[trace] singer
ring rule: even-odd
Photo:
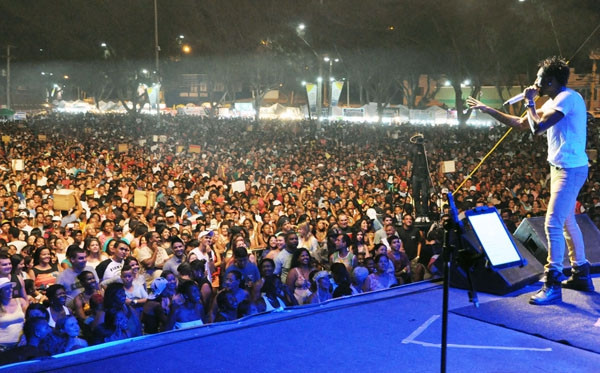
[[[486,105],[471,97],[467,98],[467,106],[487,113],[504,124],[519,129],[530,129],[535,136],[547,132],[548,157],[551,179],[551,194],[545,220],[545,230],[548,241],[548,262],[545,267],[545,280],[542,288],[530,298],[529,303],[536,305],[552,304],[562,300],[561,287],[582,291],[593,291],[594,287],[590,275],[590,265],[585,258],[583,235],[575,219],[574,213],[577,196],[588,175],[588,159],[585,151],[586,141],[586,105],[580,94],[566,86],[569,78],[569,68],[563,59],[552,57],[541,62],[534,85],[526,88],[523,93],[526,104],[527,115],[522,118],[505,114]],[[572,270],[572,276],[561,283],[565,248],[565,238]],[[534,101],[537,95],[550,97],[538,110]]]

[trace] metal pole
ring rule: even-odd
[[[348,78],[346,79],[347,101],[347,107],[350,107],[350,82]]]
[[[333,88],[332,73],[333,59],[330,59],[329,64],[329,77],[328,75],[329,84],[328,101],[329,99],[328,106],[328,119],[329,121],[332,115],[332,106]]]
[[[157,95],[157,108],[156,106],[157,113],[158,123],[160,123],[160,86],[157,84],[160,84],[159,65],[159,54],[160,48],[158,42],[158,9],[157,0],[154,0],[154,25],[155,47],[155,68],[156,74],[155,78],[158,90]]]
[[[7,58],[6,67],[7,65],[6,71],[7,75],[6,82],[6,108],[9,109],[11,108],[10,91],[11,80],[10,61],[11,57],[10,54],[10,50],[11,46],[7,44]]]
[[[317,120],[320,122],[322,115],[322,91],[323,87],[322,82],[322,72],[323,74],[321,59],[318,59],[319,69],[319,75],[317,79],[317,83],[318,87],[317,88]]]

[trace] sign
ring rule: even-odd
[[[388,118],[392,117],[391,118],[399,116],[399,109],[397,108],[393,108],[387,107],[383,109],[383,117]]]
[[[189,145],[188,152],[191,153],[200,153],[201,151],[201,146],[199,145]]]
[[[456,170],[455,165],[455,161],[443,161],[442,163],[441,161],[440,169],[441,173],[454,173]]]
[[[364,108],[343,108],[343,116],[346,117],[364,117]]]
[[[12,163],[12,167],[14,171],[23,171],[24,169],[24,160],[22,159],[14,159],[10,162]]]
[[[145,206],[153,207],[155,203],[156,199],[156,193],[152,191],[135,190],[134,195],[134,206],[139,207],[147,207]]]
[[[246,191],[245,182],[244,180],[241,180],[231,183],[231,188],[232,192],[244,192]]]

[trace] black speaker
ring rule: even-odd
[[[535,257],[539,262],[545,265],[547,262],[548,248],[548,244],[544,228],[545,217],[533,217],[524,219],[517,229],[514,233],[514,237],[522,243]],[[585,246],[586,259],[591,263],[593,272],[600,272],[600,231],[594,224],[587,214],[577,214],[576,220],[582,232]],[[565,247],[565,255],[563,264],[568,270],[571,266],[568,256],[568,249]]]
[[[471,269],[471,277],[475,291],[501,295],[506,294],[538,281],[544,269],[542,265],[535,258],[518,240],[513,239],[518,250],[521,256],[525,261],[525,266],[517,266],[496,270],[486,267],[485,262],[485,257],[481,256],[480,260],[476,260]],[[483,254],[483,251],[474,233],[468,232],[461,236],[464,249],[464,254],[459,256],[459,263],[454,262],[451,267],[450,278],[450,285],[457,288],[466,289],[470,289],[467,277],[466,270],[460,266],[461,256],[466,255],[470,256]]]

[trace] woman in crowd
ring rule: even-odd
[[[44,349],[52,355],[71,351],[88,346],[88,343],[83,339],[79,338],[79,334],[81,330],[77,320],[74,316],[70,315],[58,320],[52,333],[48,334],[41,344]]]
[[[209,309],[211,301],[213,297],[213,289],[212,285],[210,281],[206,275],[206,262],[203,258],[202,260],[194,260],[190,265],[193,275],[193,282],[194,280],[200,289],[202,304],[205,310]]]
[[[168,252],[171,248],[171,243],[170,239],[171,237],[171,233],[170,229],[165,226],[157,230],[160,235],[161,239],[158,246],[159,246],[157,254],[155,263],[155,267],[162,268],[163,264],[168,258]]]
[[[242,225],[248,233],[248,239],[250,243],[249,249],[254,250],[261,248],[258,238],[259,235],[256,230],[256,222],[251,218],[251,214],[247,214]]]
[[[37,303],[32,303],[27,306],[27,308],[25,311],[25,320],[27,320],[31,318],[42,318],[46,320],[47,322],[49,319],[49,315],[47,311],[47,309],[43,304]]]
[[[319,247],[318,242],[311,230],[311,226],[310,221],[306,221],[298,225],[298,248],[305,248],[309,250],[310,255],[320,261],[320,258],[318,258],[319,252]]]
[[[315,304],[322,303],[328,300],[332,299],[331,285],[330,280],[330,274],[326,271],[320,271],[315,274],[314,275],[313,279],[315,290],[311,295],[307,301],[308,304]]]
[[[285,235],[279,232],[276,236],[276,248],[274,248],[264,257],[267,258],[272,259],[274,260],[280,252],[284,249],[285,245]]]
[[[215,322],[232,321],[237,319],[237,312],[238,302],[235,295],[228,289],[223,289],[217,294],[216,298],[216,302],[217,310],[215,318]]]
[[[146,274],[140,270],[141,268],[139,262],[137,258],[133,256],[129,256],[124,259],[123,264],[124,266],[127,265],[131,267],[134,278],[133,281],[134,284],[141,286],[145,288],[146,280]]]
[[[102,246],[102,252],[109,256],[113,255],[112,254],[112,251],[116,243],[116,240],[113,238],[108,238],[104,243]]]
[[[28,306],[24,298],[12,298],[14,284],[7,278],[0,278],[0,349],[6,350],[15,347],[19,341],[23,327],[25,316],[25,310]]]
[[[46,291],[46,296],[48,299],[48,303],[49,325],[54,328],[57,321],[67,316],[72,314],[71,310],[66,306],[67,295],[66,290],[64,286],[60,284],[53,284],[48,287]]]
[[[34,266],[28,274],[30,278],[34,280],[35,287],[38,289],[47,287],[55,283],[58,275],[58,270],[57,266],[52,264],[52,257],[50,249],[42,246],[36,249],[33,256]]]
[[[225,257],[225,253],[228,247],[231,237],[230,226],[227,222],[222,222],[215,237],[213,238],[214,248],[217,253],[222,256],[221,257],[224,264],[228,258]]]
[[[115,308],[111,308],[106,311],[104,317],[103,316],[104,322],[98,325],[94,330],[94,335],[92,340],[92,344],[97,344],[120,340],[129,338],[139,336],[137,332],[130,330],[130,320],[126,313],[123,309]]]
[[[239,303],[249,297],[249,292],[242,288],[243,284],[241,284],[242,276],[241,272],[234,270],[230,270],[225,277],[224,287],[230,290],[234,295]]]
[[[258,308],[260,312],[275,310],[281,310],[287,307],[297,305],[299,304],[294,295],[281,281],[278,276],[272,274],[264,277],[264,282],[261,289],[261,297],[259,300]]]
[[[267,238],[265,246],[262,246],[266,248],[262,251],[261,256],[263,259],[268,257],[272,259],[279,253],[279,247],[277,244],[277,237],[273,235],[272,235]]]
[[[142,320],[144,328],[144,333],[149,334],[154,334],[168,329],[166,327],[168,320],[168,316],[170,308],[170,302],[168,298],[162,298],[168,285],[168,280],[161,277],[152,281],[150,288],[151,290],[147,301],[143,307]]]
[[[333,280],[335,284],[335,288],[332,294],[333,298],[336,298],[344,296],[354,295],[360,293],[354,287],[351,281],[350,275],[345,265],[341,263],[333,263],[331,266],[331,273]]]
[[[397,280],[393,274],[388,272],[389,260],[386,254],[378,254],[374,259],[376,267],[376,272],[368,275],[363,285],[363,291],[366,292],[390,288],[392,286],[397,284]]]
[[[200,295],[200,290],[194,281],[186,281],[179,285],[178,291],[183,299],[182,305],[175,302],[172,303],[167,326],[167,330],[188,328],[196,326],[200,326],[204,324],[205,314]]]
[[[352,251],[354,255],[358,255],[360,253],[364,253],[365,257],[370,256],[370,250],[369,246],[365,241],[365,232],[361,229],[360,229],[356,231],[357,232],[353,235],[352,244]]]
[[[100,241],[95,237],[87,237],[84,242],[84,249],[86,252],[86,257],[87,265],[94,268],[101,262],[109,258],[108,254],[101,250]]]
[[[304,304],[309,296],[311,295],[310,286],[309,275],[313,269],[311,266],[311,257],[309,251],[305,248],[299,248],[293,253],[291,263],[291,268],[287,277],[286,282],[287,287],[293,292],[298,304]]]
[[[27,295],[25,289],[25,278],[26,274],[22,271],[25,268],[24,259],[21,255],[15,254],[11,256],[12,269],[11,274],[11,281],[15,284],[13,287],[13,297],[16,298],[21,297],[19,298],[27,299]]]
[[[172,271],[168,270],[161,273],[161,277],[167,280],[167,287],[165,291],[164,295],[170,298],[171,298],[176,294],[179,281],[177,277]]]
[[[80,323],[86,323],[86,320],[93,315],[93,313],[90,304],[91,297],[95,294],[102,294],[99,288],[96,278],[92,272],[83,270],[77,277],[78,280],[83,287],[83,290],[74,298],[73,303],[74,313]]]
[[[257,237],[258,239],[258,243],[259,247],[264,248],[268,248],[269,246],[269,241],[273,235],[274,234],[272,225],[264,223],[260,225],[260,229],[259,233]],[[267,254],[263,252],[263,256]]]
[[[130,336],[138,336],[142,334],[141,322],[136,313],[130,306],[126,304],[126,294],[122,283],[115,282],[109,284],[105,290],[104,299],[103,310],[97,313],[94,324],[98,325],[105,322],[105,316],[111,313],[111,317],[117,318],[119,313],[127,319],[127,331]],[[114,320],[111,320],[110,326],[114,326]]]

